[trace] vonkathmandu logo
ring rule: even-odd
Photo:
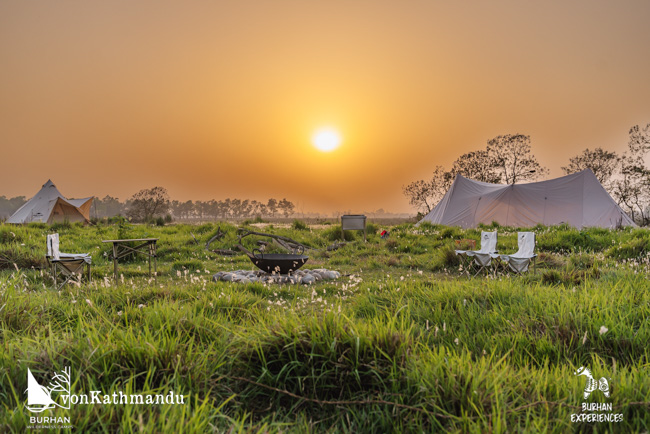
[[[27,371],[27,409],[32,412],[41,412],[58,407],[66,409],[70,409],[70,368],[68,367],[59,373],[55,374],[48,387],[42,386],[37,382],[29,368]],[[56,402],[51,396],[55,393]],[[64,403],[57,402],[59,400]]]
[[[177,394],[172,391],[166,394],[125,394],[121,390],[108,395],[101,391],[95,390],[82,394],[71,394],[70,367],[66,367],[59,373],[55,373],[47,387],[40,385],[28,367],[27,374],[27,404],[25,408],[32,412],[37,413],[57,408],[69,410],[72,405],[163,405],[174,405],[185,404],[183,395]],[[69,424],[70,417],[30,417],[30,423],[35,424],[61,423]],[[43,428],[48,426],[39,425],[32,428]]]
[[[613,408],[612,403],[592,403],[582,402],[582,412],[578,414],[571,414],[571,422],[619,422],[623,420],[623,414],[612,414]],[[610,388],[608,380],[604,377],[596,380],[589,369],[585,367],[581,367],[574,372],[574,375],[586,377],[586,383],[583,392],[583,399],[586,400],[594,391],[601,391],[605,398],[610,398]]]

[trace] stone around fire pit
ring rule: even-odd
[[[312,284],[322,280],[335,280],[341,276],[340,272],[324,269],[305,269],[298,270],[290,274],[270,274],[260,270],[240,270],[229,272],[225,271],[221,271],[213,275],[213,282],[222,281],[244,283],[259,282],[266,283],[289,284]]]

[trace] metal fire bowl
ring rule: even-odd
[[[284,254],[257,254],[254,256],[249,256],[251,262],[260,269],[270,274],[274,273],[277,274],[287,274],[292,271],[296,271],[306,263],[309,257],[304,255]]]

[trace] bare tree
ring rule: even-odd
[[[511,134],[498,136],[488,141],[487,150],[491,166],[501,174],[501,180],[507,184],[514,184],[522,181],[535,180],[548,174],[548,170],[539,164],[536,158],[531,152],[530,141],[530,136],[518,134],[512,135]]]
[[[650,123],[644,127],[634,126],[629,130],[628,151],[621,159],[620,178],[613,182],[613,195],[630,213],[633,220],[642,225],[646,225],[650,220],[648,209],[650,205],[650,170],[645,163],[645,156],[650,149]]]
[[[587,169],[591,169],[594,174],[601,184],[606,185],[610,183],[613,175],[620,163],[620,158],[616,152],[606,151],[599,147],[593,150],[587,148],[580,154],[574,157],[570,158],[568,166],[561,168],[567,174],[575,173]]]
[[[427,213],[431,211],[435,205],[444,195],[450,186],[453,179],[450,172],[446,172],[442,166],[437,166],[434,170],[432,178],[428,180],[421,180],[415,181],[403,187],[403,193],[408,199],[410,204],[416,207],[420,212]]]
[[[136,221],[148,221],[157,216],[161,216],[168,213],[170,204],[169,196],[165,188],[157,186],[150,189],[145,189],[141,190],[132,196],[129,200],[129,207],[126,215]]]
[[[449,174],[452,180],[459,174],[467,178],[482,182],[493,183],[501,183],[501,175],[494,166],[490,164],[489,156],[487,150],[479,150],[470,152],[462,155],[455,161]]]
[[[644,128],[637,125],[634,126],[630,129],[629,134],[628,148],[633,156],[641,155],[645,155],[650,149],[650,124],[647,124]]]
[[[628,167],[624,167],[621,172],[621,178],[616,180],[612,184],[612,193],[616,200],[629,212],[631,219],[642,225],[647,224],[646,201],[642,184],[642,175]]]
[[[427,213],[431,211],[433,204],[434,206],[435,196],[432,184],[430,181],[422,180],[417,180],[403,187],[403,193],[409,199],[409,204],[415,207],[419,212]]]

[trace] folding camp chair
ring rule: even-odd
[[[509,268],[518,274],[528,271],[529,265],[532,259],[533,263],[534,271],[536,271],[536,258],[537,254],[534,253],[535,247],[535,232],[518,232],[518,251],[511,255],[500,255],[501,261],[508,264]]]
[[[47,235],[47,252],[46,259],[50,265],[55,287],[59,290],[68,282],[73,278],[80,282],[84,275],[89,283],[91,279],[91,256],[88,254],[75,254],[63,253],[59,251],[59,233]],[[58,285],[59,278],[62,279],[62,283]]]
[[[487,268],[491,263],[492,258],[494,258],[498,256],[496,248],[497,242],[497,232],[487,232],[483,231],[481,234],[481,250],[475,251],[455,250],[456,255],[460,256],[463,262],[464,268],[469,277],[471,277],[471,272],[475,270],[474,276],[478,275],[484,269],[487,273]]]

